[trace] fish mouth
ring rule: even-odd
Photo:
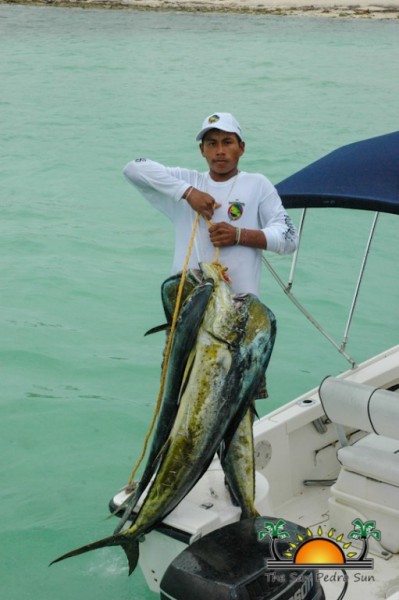
[[[204,276],[202,271],[201,268],[197,269],[195,269],[191,268],[190,270],[196,281],[200,284],[204,282]]]
[[[216,284],[222,280],[220,266],[214,263],[210,263],[200,262],[199,264],[201,273],[202,273],[203,280],[210,279]]]

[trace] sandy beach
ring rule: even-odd
[[[158,10],[169,11],[224,12],[235,13],[310,16],[350,18],[389,19],[399,19],[399,0],[354,0],[353,4],[350,0],[0,0],[0,4],[16,4],[89,8],[120,9]]]

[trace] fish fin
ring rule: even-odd
[[[227,489],[230,496],[231,501],[233,505],[233,506],[240,507],[240,503],[238,499],[234,493],[233,487],[230,484],[227,477],[225,475],[224,482],[225,486]]]
[[[110,514],[103,520],[107,520],[115,516],[123,510],[126,509],[125,508],[131,500],[133,495],[136,491],[139,485],[139,481],[135,481],[130,484],[123,486],[118,492],[125,491],[128,495],[122,503],[111,510],[111,505],[110,508]]]
[[[114,530],[114,535],[118,535],[127,521],[129,521],[132,515],[138,501],[145,488],[143,490],[139,483],[133,493],[123,504],[120,508],[124,508],[123,514]],[[153,463],[154,472],[156,472],[163,457],[170,445],[170,438],[168,438],[159,451],[157,455],[154,459],[152,465]],[[133,522],[137,516],[135,514]]]
[[[160,325],[152,328],[147,331],[146,332],[144,335],[145,336],[161,331],[165,331],[171,328],[169,323],[165,323],[165,324]]]
[[[159,467],[161,462],[169,447],[171,443],[171,439],[170,436],[169,436],[161,448],[159,452],[154,461],[154,464],[156,464],[158,469]]]
[[[94,542],[93,542],[64,554],[51,562],[50,565],[71,557],[86,553],[87,552],[109,546],[120,545],[121,543],[117,536],[110,536]]]
[[[122,529],[125,524],[130,518],[137,503],[142,492],[141,488],[138,485],[135,490],[132,494],[119,508],[123,508],[124,510],[119,522],[114,531],[114,535],[118,534]]]
[[[132,520],[134,522],[139,511],[138,509],[136,514],[133,512],[141,495],[151,481],[150,479],[143,487],[139,481],[132,494],[121,506],[124,510],[119,522],[114,531],[114,535],[120,533],[123,527],[128,520]],[[169,447],[171,442],[170,437],[168,437],[153,460],[152,463],[153,472],[156,473],[162,459]],[[132,519],[130,518],[134,515]]]
[[[187,360],[185,370],[183,374],[182,381],[177,402],[177,405],[179,405],[182,397],[188,384],[190,377],[191,372],[194,364],[194,360],[196,355],[196,350],[193,348]]]
[[[252,506],[248,507],[245,508],[241,507],[241,513],[240,520],[248,519],[249,518],[255,518],[261,516],[259,512],[257,510],[253,504]]]
[[[144,490],[139,485],[133,493],[125,502],[123,506],[124,512],[114,531],[114,536],[120,533],[123,527],[133,514],[134,514],[134,518],[131,520],[134,522],[136,518],[139,511],[135,514],[133,512],[141,495]],[[153,459],[154,473],[158,469],[163,457],[166,453],[171,443],[170,436],[164,443],[159,451],[157,456]]]
[[[113,535],[108,537],[86,545],[71,551],[57,558],[50,563],[50,566],[65,559],[82,554],[97,549],[113,546],[121,546],[123,549],[127,557],[129,566],[129,575],[133,572],[137,565],[139,554],[139,544],[137,539],[132,536],[127,536],[122,534],[120,535]]]
[[[138,562],[139,556],[139,543],[137,539],[133,539],[129,544],[125,544],[121,545],[127,557],[129,568],[128,575],[130,576],[136,568]]]
[[[226,448],[225,439],[221,440],[217,453],[221,462],[224,460],[227,451]]]

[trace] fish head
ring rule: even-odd
[[[167,321],[169,324],[172,322],[176,301],[181,283],[182,273],[180,272],[169,277],[162,283],[161,290],[161,296],[164,310]],[[181,291],[181,305],[183,305],[185,301],[190,295],[199,283],[201,283],[201,278],[198,271],[192,270],[188,271],[183,283],[183,287]]]
[[[202,273],[205,279],[211,279],[216,285],[222,282],[226,284],[229,284],[229,279],[226,274],[227,270],[227,267],[223,267],[220,263],[214,262],[210,263],[200,262],[200,268]]]
[[[204,327],[211,336],[225,342],[227,345],[234,346],[238,344],[242,336],[247,316],[241,309],[243,302],[243,297],[237,300],[232,291],[231,287],[225,279],[223,267],[217,263],[200,263],[200,267],[204,277],[209,281],[213,281],[214,289],[212,296],[208,305],[204,320]]]

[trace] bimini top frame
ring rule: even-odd
[[[362,210],[375,211],[371,225],[370,232],[361,264],[358,278],[342,342],[338,343],[332,337],[298,300],[292,292],[293,281],[299,254],[300,244],[293,257],[288,282],[284,283],[267,259],[263,257],[264,263],[292,302],[348,361],[354,369],[356,365],[354,359],[345,352],[353,316],[378,218],[380,212],[399,214],[399,131],[398,131],[341,147],[282,181],[276,186],[284,205],[287,209],[296,208],[303,209],[299,229],[300,241],[302,237],[307,208],[331,208],[335,207]]]

